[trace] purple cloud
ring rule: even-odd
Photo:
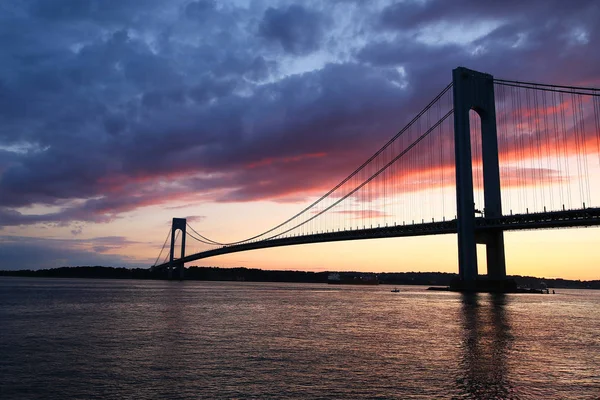
[[[354,1],[296,4],[253,3],[250,7],[211,1],[138,2],[129,0],[107,6],[95,0],[21,1],[7,12],[0,14],[0,174],[0,226],[52,223],[109,222],[137,208],[158,204],[168,206],[174,202],[275,200],[295,202],[327,190],[370,156],[451,80],[451,69],[461,64],[506,78],[591,85],[600,83],[600,27],[600,6],[595,2],[530,1],[497,4],[472,0],[405,2],[383,7],[370,2]],[[443,31],[436,40],[426,37],[430,29],[445,25],[469,27],[488,23],[488,29],[474,38],[455,38]],[[25,214],[22,208],[41,204],[60,207],[60,211],[38,215]],[[181,182],[175,189],[167,183]]]

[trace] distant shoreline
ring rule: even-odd
[[[241,267],[235,268],[205,267],[197,267],[193,266],[185,269],[185,280],[212,281],[282,282],[305,283],[326,283],[329,272],[287,271],[254,269]],[[35,270],[0,270],[0,276],[27,277],[74,278],[101,279],[144,279],[163,280],[167,278],[164,273],[152,272],[148,269],[140,268],[121,268],[98,266],[77,266]],[[375,273],[381,284],[402,285],[448,286],[450,282],[458,274],[437,272],[387,272],[383,273]],[[558,278],[554,279],[523,276],[511,276],[519,286],[536,287],[542,280],[550,288],[587,289],[600,289],[600,280],[581,281]],[[359,272],[348,271],[339,273],[351,277],[367,274]]]

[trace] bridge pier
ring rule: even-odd
[[[170,280],[174,278],[182,280],[184,279],[184,263],[179,262],[176,260],[174,260],[174,251],[176,235],[176,231],[180,229],[182,237],[180,257],[181,259],[185,257],[186,229],[187,223],[185,218],[173,218],[172,221],[171,238],[170,251],[168,271],[168,279]]]
[[[506,279],[505,255],[504,248],[504,244],[503,231],[499,230],[500,231],[491,231],[487,233],[487,239],[485,243],[486,249],[487,275],[490,280],[502,280]]]
[[[185,271],[184,264],[175,262],[173,264],[168,266],[167,268],[168,280],[179,279],[179,280],[183,280],[185,276]]]
[[[469,114],[472,109],[479,115],[481,122],[484,199],[484,214],[485,218],[502,216],[498,151],[493,76],[460,67],[453,70],[454,131],[455,135],[456,181],[459,270],[460,279],[456,286],[464,290],[476,290],[479,285],[476,243],[486,244],[486,258],[488,274],[488,281],[506,281],[506,272],[503,234],[502,230],[487,231],[476,234],[476,224],[473,188],[473,176]]]

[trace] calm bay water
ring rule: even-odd
[[[464,296],[456,293],[426,292],[424,287],[401,287],[401,293],[391,293],[389,286],[364,287],[299,284],[136,281],[15,278],[0,278],[0,399],[90,399],[97,398],[142,399],[242,399],[318,398],[322,399],[387,398],[526,399],[535,398],[600,399],[600,291],[560,290],[554,295]]]

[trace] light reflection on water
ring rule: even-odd
[[[419,398],[495,399],[562,398],[593,398],[600,393],[600,292],[560,290],[557,295],[468,295],[425,291],[423,287],[401,287],[401,293],[391,293],[388,286],[367,287],[264,283],[179,282],[33,279],[0,278],[0,399],[77,398],[186,399],[199,398],[344,398],[414,399]]]
[[[498,294],[494,295],[464,294],[461,299],[462,305],[462,322],[464,331],[461,344],[462,356],[460,363],[462,375],[456,380],[458,385],[467,397],[479,399],[509,399],[518,398],[512,385],[508,378],[509,374],[507,362],[507,357],[513,338],[511,331],[510,320],[507,314],[506,307],[510,299],[508,295]],[[481,300],[482,295],[487,297],[486,301]]]

